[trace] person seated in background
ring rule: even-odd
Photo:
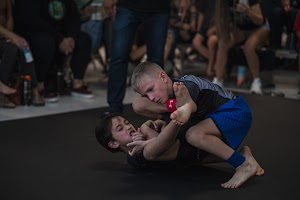
[[[267,4],[268,8],[266,8],[268,14],[267,14],[270,25],[270,46],[275,49],[279,49],[282,48],[282,35],[284,31],[289,36],[292,32],[293,34],[293,28],[298,9],[300,8],[300,0],[264,0],[263,4]]]
[[[92,61],[98,61],[102,64],[104,73],[107,73],[108,69],[108,64],[110,56],[112,35],[114,19],[116,12],[116,0],[76,0],[77,4],[78,4],[82,22],[81,27],[81,31],[88,33],[90,35],[92,42],[91,50],[92,56]],[[104,47],[105,54],[106,55],[102,56],[100,50],[101,47]]]
[[[45,0],[15,0],[15,8],[16,31],[21,35],[27,39],[31,47],[35,60],[38,82],[46,80],[50,69],[58,60],[70,57],[70,65],[74,78],[71,89],[71,95],[74,96],[86,98],[92,98],[94,95],[85,85],[83,80],[87,66],[90,61],[91,49],[91,40],[89,35],[80,31],[80,15],[76,3],[72,0],[63,0],[59,1]],[[52,91],[49,101],[56,102],[58,99],[57,92]],[[39,85],[39,90],[42,94],[47,89],[44,85]]]
[[[0,98],[0,107],[13,108],[17,105],[6,97],[12,95],[17,92],[16,89],[12,88],[8,85],[10,79],[15,71],[19,71],[17,73],[21,75],[30,75],[32,83],[32,104],[36,106],[42,106],[45,104],[43,99],[38,92],[36,75],[32,59],[28,64],[24,55],[24,50],[30,50],[29,44],[24,38],[13,32],[14,21],[13,17],[12,8],[13,5],[11,0],[3,0],[0,4],[0,93],[1,97]]]
[[[91,50],[92,56],[97,55],[98,53],[99,48],[102,42],[103,30],[103,12],[101,8],[103,6],[99,3],[95,3],[98,1],[89,0],[89,1],[76,0],[80,12],[81,20],[81,31],[86,32],[91,38]]]
[[[181,17],[179,10],[180,0],[171,0],[171,7],[169,23],[169,34],[172,34],[172,40],[171,49],[169,50],[169,54],[167,60],[169,60],[174,66],[175,50],[178,44],[183,43],[191,44],[195,34],[196,34],[197,13],[195,5],[195,1],[191,0],[189,9],[187,10],[184,18]]]
[[[218,39],[219,38],[217,54],[215,65],[216,75],[212,82],[221,86],[223,85],[223,77],[228,58],[228,50],[235,45],[243,45],[243,51],[246,58],[247,64],[251,72],[253,79],[250,89],[250,93],[262,94],[262,85],[260,77],[260,65],[259,58],[255,50],[267,42],[270,28],[269,27],[268,22],[263,15],[260,4],[257,0],[243,1],[245,0],[235,1],[231,0],[227,1],[221,0],[216,0],[215,21]]]
[[[293,29],[294,30],[296,34],[297,40],[296,48],[298,52],[298,70],[300,74],[300,11],[298,11],[296,17]],[[300,96],[300,89],[297,94],[298,96],[299,98]]]
[[[210,79],[215,75],[213,66],[214,64],[216,52],[217,42],[217,38],[215,32],[215,28],[214,24],[213,19],[215,8],[215,0],[202,0],[196,2],[196,6],[198,14],[197,25],[196,30],[197,28],[197,32],[194,37],[192,41],[193,46],[199,53],[200,54],[208,60],[207,68],[206,72],[209,79]]]

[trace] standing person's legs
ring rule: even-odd
[[[122,112],[123,108],[123,100],[125,96],[128,65],[129,53],[131,49],[136,31],[138,26],[142,19],[142,17],[140,17],[141,13],[128,10],[124,8],[118,8],[116,18],[114,22],[111,57],[109,69],[109,77],[107,91],[107,100],[110,107],[108,112]]]
[[[115,18],[111,17],[106,19],[103,21],[103,42],[105,49],[105,58],[106,64],[108,64],[110,60],[111,56],[111,51],[112,39],[113,31],[114,19]],[[106,73],[108,69],[105,69],[105,71]]]
[[[145,40],[147,47],[147,53],[148,59],[146,60],[153,62],[157,64],[163,68],[164,64],[164,54],[166,37],[167,37],[169,14],[168,12],[159,12],[161,13],[156,13],[146,14],[147,18],[144,25],[145,29]]]

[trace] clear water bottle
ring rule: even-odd
[[[29,75],[24,75],[20,78],[22,78],[22,105],[30,105],[31,103],[32,96],[31,89],[31,76]]]
[[[238,87],[242,86],[245,81],[246,71],[246,67],[242,65],[240,66],[238,66],[237,71],[237,85]]]
[[[31,51],[27,46],[26,48],[25,48],[23,53],[24,53],[26,63],[30,63],[33,62],[33,57]]]

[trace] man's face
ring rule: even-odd
[[[119,143],[121,146],[125,146],[129,143],[133,141],[131,135],[136,132],[136,130],[130,122],[124,118],[120,116],[119,116],[112,119],[112,123],[111,132],[115,142]]]
[[[144,76],[142,83],[141,82],[137,91],[142,97],[146,97],[147,98],[151,101],[156,103],[165,104],[169,98],[170,95],[168,91],[168,83],[167,85],[168,80],[165,76],[165,74],[161,74],[156,78],[155,76],[154,78],[147,75]]]

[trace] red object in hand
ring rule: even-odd
[[[176,99],[175,98],[171,98],[167,100],[166,105],[167,108],[170,113],[174,112],[177,108],[176,107]]]

